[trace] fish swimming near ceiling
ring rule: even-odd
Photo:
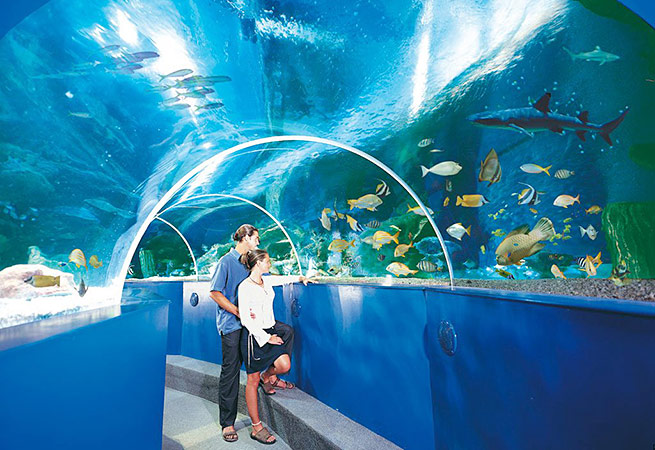
[[[466,228],[460,223],[455,223],[447,228],[446,230],[448,234],[456,239],[461,241],[462,237],[466,234],[470,236],[471,225]]]
[[[375,193],[378,197],[383,198],[391,194],[390,189],[387,184],[387,183],[382,180],[379,180],[381,183],[376,186],[376,190]]]
[[[500,181],[502,173],[501,167],[498,158],[496,151],[492,148],[489,152],[485,158],[484,162],[481,162],[481,166],[478,178],[479,182],[485,181],[489,181],[489,186]]]
[[[189,77],[177,81],[174,86],[177,88],[185,88],[203,86],[210,86],[217,83],[229,82],[232,79],[228,76],[219,75],[215,76],[206,76],[197,75]]]
[[[566,169],[560,169],[555,172],[554,177],[560,179],[566,179],[576,174],[574,171],[570,171]]]
[[[576,60],[576,59],[588,61],[599,62],[599,65],[603,65],[607,62],[612,62],[621,58],[617,55],[603,51],[600,46],[596,46],[593,51],[586,52],[574,53],[566,47],[562,47],[570,56],[572,60]]]
[[[33,275],[23,281],[35,287],[45,287],[60,286],[60,276],[37,275]]]
[[[225,105],[221,102],[219,101],[215,101],[217,102],[214,102],[196,106],[196,111],[201,110],[215,110],[223,107]]]
[[[379,250],[382,246],[387,244],[393,241],[398,245],[398,237],[401,231],[399,231],[394,235],[382,230],[374,232],[373,239],[373,243],[374,241],[373,248]]]
[[[597,232],[593,225],[589,225],[586,229],[581,226],[579,227],[581,235],[581,237],[584,237],[585,233],[591,240],[595,240],[597,236]]]
[[[348,248],[349,246],[355,247],[354,243],[356,242],[353,240],[349,242],[341,239],[334,239],[329,245],[328,250],[335,252],[341,252]]]
[[[377,195],[373,194],[367,194],[357,199],[353,199],[347,200],[351,210],[354,208],[365,209],[372,211],[377,211],[377,206],[381,205],[384,202]]]
[[[554,276],[556,278],[562,279],[566,279],[566,277],[561,270],[557,265],[553,264],[551,267],[551,272]]]
[[[412,241],[410,244],[401,244],[397,245],[394,251],[394,257],[405,257],[405,255],[413,245]]]
[[[523,225],[511,231],[499,245],[496,251],[496,260],[499,265],[507,265],[518,264],[523,259],[533,255],[545,247],[540,241],[547,240],[554,236],[555,232],[553,224],[548,218],[542,217],[537,223],[530,232],[528,225]]]
[[[471,207],[479,207],[490,202],[483,195],[479,194],[471,194],[467,195],[457,196],[456,202],[456,206]]]
[[[84,253],[79,249],[74,249],[69,255],[69,262],[71,262],[75,263],[78,268],[82,266],[86,267],[87,269],[86,259]]]
[[[102,261],[99,261],[98,256],[96,255],[92,255],[89,259],[88,261],[91,266],[96,269],[97,269],[103,265]]]
[[[575,197],[570,196],[570,195],[563,194],[559,196],[554,200],[553,205],[565,208],[567,208],[572,205],[576,202],[579,204],[580,202],[580,198],[579,200],[580,194]]]
[[[588,111],[583,111],[576,117],[555,113],[550,110],[549,104],[551,97],[551,93],[546,93],[531,107],[477,113],[468,117],[468,119],[478,125],[489,127],[518,131],[533,138],[533,132],[549,130],[556,133],[561,134],[566,130],[574,131],[580,140],[585,141],[585,132],[598,133],[611,147],[613,144],[609,136],[623,121],[628,111],[628,108],[615,119],[602,125],[595,124],[588,122]]]
[[[551,165],[550,165],[544,168],[536,164],[528,163],[529,164],[524,164],[520,166],[520,169],[524,172],[533,174],[537,174],[542,172],[548,174],[546,175],[550,176],[549,169],[553,166]]]
[[[420,166],[422,173],[422,177],[424,177],[429,173],[442,176],[452,176],[457,174],[462,170],[462,166],[458,163],[454,161],[445,161],[435,165],[429,169],[422,165]]]
[[[418,147],[423,148],[428,146],[434,143],[434,139],[430,138],[426,138],[419,141],[418,146]]]
[[[437,265],[427,260],[420,260],[417,265],[417,269],[418,269],[424,272],[431,273],[436,272],[437,270]]]
[[[414,274],[418,272],[418,270],[412,270],[404,264],[399,262],[393,262],[386,267],[386,270],[399,277],[402,275]]]
[[[160,79],[159,82],[161,82],[166,79],[168,78],[172,78],[183,77],[191,74],[194,71],[191,69],[181,69],[164,75],[160,75]]]

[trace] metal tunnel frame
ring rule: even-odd
[[[182,238],[186,245],[193,260],[197,280],[199,280],[199,273],[195,257],[191,248],[187,241],[181,232],[171,224],[160,217],[164,213],[169,210],[184,203],[197,199],[210,197],[229,198],[235,199],[254,206],[268,216],[280,229],[286,237],[290,244],[298,266],[299,274],[303,275],[301,263],[294,243],[287,231],[280,221],[265,208],[258,204],[247,199],[237,196],[229,194],[204,194],[186,198],[170,206],[158,213],[155,219],[163,222],[170,226]]]
[[[367,153],[348,145],[333,140],[312,136],[294,135],[286,136],[273,136],[254,140],[239,144],[221,152],[214,156],[207,159],[190,171],[169,189],[154,207],[138,230],[128,250],[119,275],[119,287],[122,288],[131,260],[145,232],[150,224],[157,216],[162,209],[181,188],[191,179],[207,167],[213,163],[217,166],[229,156],[243,149],[269,143],[294,141],[313,142],[340,148],[355,154],[374,164],[394,179],[405,189],[424,212],[441,245],[448,269],[450,281],[450,289],[454,289],[453,271],[450,257],[442,236],[437,227],[427,208],[417,195],[406,182],[391,169],[383,163]]]

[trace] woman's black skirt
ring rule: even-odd
[[[292,327],[280,321],[276,321],[275,326],[264,331],[270,334],[276,334],[285,342],[280,345],[275,345],[268,343],[260,347],[253,335],[252,338],[246,327],[243,327],[240,344],[241,348],[241,352],[245,363],[247,374],[262,372],[272,365],[277,358],[284,354],[291,356],[293,344],[294,331]]]

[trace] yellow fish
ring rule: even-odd
[[[377,206],[381,205],[383,202],[377,195],[373,194],[367,194],[357,199],[347,200],[351,210],[354,208],[366,209],[372,211],[376,211]]]
[[[565,236],[561,239],[563,240],[566,240],[571,239],[571,236],[569,235]]]
[[[443,206],[443,207],[447,207],[449,204],[450,199],[451,198],[447,197],[444,199]]]
[[[69,258],[69,262],[71,262],[75,263],[77,267],[83,266],[88,269],[86,263],[86,259],[84,253],[79,249],[75,249],[70,253]]]
[[[413,247],[413,243],[411,241],[410,244],[399,244],[395,249],[394,253],[394,257],[405,257],[405,253],[412,247]]]
[[[555,277],[556,278],[566,279],[566,275],[565,277],[564,275],[557,265],[553,264],[551,267],[551,272]]]
[[[93,268],[97,269],[103,265],[102,261],[99,261],[97,255],[92,255],[89,259],[89,263]]]
[[[552,166],[552,165],[544,168],[536,164],[528,163],[530,164],[525,164],[521,166],[520,167],[521,170],[527,173],[536,174],[542,172],[546,173],[549,177],[550,175],[549,170]]]
[[[530,211],[534,214],[538,214],[538,211],[537,210],[533,208],[529,208]]]
[[[330,244],[328,248],[328,250],[337,252],[341,252],[343,251],[350,246],[354,247],[354,240],[348,242],[344,240],[340,239],[334,239]]]
[[[355,219],[349,215],[346,214],[346,218],[347,222],[353,231],[361,232],[365,229],[358,223],[356,219]]]
[[[60,276],[33,275],[24,281],[27,283],[35,287],[41,287],[60,286]]]
[[[564,223],[568,223],[572,221],[572,218],[567,218],[563,220]]]
[[[386,270],[390,272],[398,277],[402,275],[414,274],[418,272],[418,270],[412,270],[404,264],[399,262],[393,262],[386,267]]]
[[[481,247],[480,248],[483,255],[486,254],[486,250],[485,245],[481,245]]]
[[[602,208],[597,205],[594,205],[589,208],[590,209],[585,210],[586,214],[597,214],[602,211]]]
[[[506,233],[501,229],[495,229],[491,234],[497,237],[501,237],[505,235]]]
[[[327,214],[329,213],[326,211],[331,211],[327,208],[322,211],[320,219],[321,225],[328,231],[332,230],[331,229],[331,223],[330,219]]]
[[[374,243],[373,246],[374,249],[380,249],[384,245],[389,243],[392,241],[398,244],[398,238],[400,231],[398,231],[395,235],[391,235],[391,234],[385,231],[379,230],[374,233],[373,238]]]
[[[418,215],[425,216],[425,212],[418,206],[412,208],[408,203],[408,208],[407,212],[413,212],[413,213]],[[427,207],[428,212],[432,215],[434,215],[434,211],[430,209],[432,208]]]
[[[553,205],[558,206],[565,208],[574,204],[575,202],[580,203],[579,194],[577,197],[573,197],[569,195],[564,194],[559,196],[558,196],[553,203]]]
[[[479,207],[489,202],[483,195],[477,194],[473,194],[471,195],[467,195],[457,196],[456,206],[471,207]]]
[[[547,218],[543,217],[537,223],[530,232],[528,225],[523,225],[510,232],[500,244],[496,250],[496,260],[499,265],[507,265],[518,264],[523,259],[536,253],[546,246],[538,241],[549,239],[556,234],[552,222]]]

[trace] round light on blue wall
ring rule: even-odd
[[[439,341],[442,349],[447,355],[452,356],[454,355],[457,347],[457,337],[453,325],[447,321],[441,321],[438,334]]]
[[[191,306],[195,307],[197,306],[199,302],[199,298],[197,293],[192,293],[190,297],[190,302]]]

